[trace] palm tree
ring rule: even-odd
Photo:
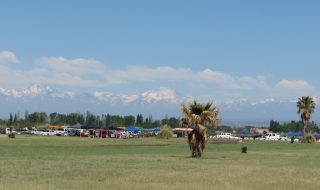
[[[311,112],[312,114],[315,110],[316,103],[314,101],[312,97],[306,96],[302,96],[304,97],[299,98],[297,102],[298,112],[296,113],[300,114],[301,119],[304,125],[303,132],[305,136],[306,130],[306,128],[309,121],[311,117]]]
[[[215,126],[217,123],[218,109],[211,103],[202,104],[197,102],[198,101],[194,101],[192,104],[188,105],[183,104],[181,109],[183,116],[180,122],[180,126],[189,128],[190,127],[194,129],[189,133],[188,137],[188,141],[190,148],[191,151],[192,149],[192,157],[201,157],[203,151],[208,140],[208,136],[206,126]]]

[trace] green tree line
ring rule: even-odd
[[[142,114],[121,116],[108,114],[96,115],[88,111],[85,113],[75,113],[63,114],[55,112],[48,114],[45,112],[36,112],[30,113],[26,110],[23,117],[21,117],[20,113],[10,113],[9,119],[0,119],[0,124],[3,126],[22,128],[27,127],[29,128],[34,127],[41,125],[73,125],[79,123],[85,125],[92,123],[102,128],[106,128],[110,126],[120,127],[135,126],[146,128],[154,128],[166,124],[174,128],[179,126],[179,119],[172,117],[169,118],[168,116],[161,120],[153,119],[151,113],[148,117],[144,118]]]
[[[290,131],[296,131],[294,132],[301,131],[301,133],[304,129],[304,123],[301,121],[294,121],[282,123],[282,124],[277,121],[273,120],[271,120],[270,123],[269,131],[276,132],[274,133],[284,132],[286,133]],[[306,127],[306,131],[315,132],[320,132],[319,127],[316,123],[312,121],[313,122],[308,123]]]

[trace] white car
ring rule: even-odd
[[[64,128],[60,129],[58,129],[54,131],[54,135],[61,136],[62,136],[66,133],[66,129]]]
[[[52,130],[42,130],[40,133],[40,135],[47,136],[51,135],[55,135],[55,132]]]
[[[220,138],[229,139],[234,139],[236,138],[232,136],[231,133],[222,133],[218,135],[216,135],[216,138]]]
[[[291,138],[284,136],[282,136],[282,138],[281,136],[279,140],[284,141],[291,141]]]
[[[280,140],[280,135],[276,133],[267,133],[265,137],[265,140],[271,140],[275,141],[276,140]]]

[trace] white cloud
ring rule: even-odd
[[[0,52],[0,62],[9,62],[16,63],[20,63],[19,59],[16,56],[13,52],[9,51],[4,51]]]
[[[316,94],[314,87],[312,86],[307,82],[303,80],[281,80],[270,90],[271,94],[271,96],[276,97],[283,99],[293,99],[302,96],[308,96],[306,95],[312,96],[315,92]]]
[[[97,61],[93,60],[78,59],[70,60],[60,57],[55,58],[42,58],[36,61],[36,63],[31,69],[27,70],[21,70],[8,67],[9,66],[0,65],[0,86],[14,87],[21,86],[25,87],[34,84],[44,84],[68,86],[85,87],[105,87],[107,83],[99,78],[103,77],[105,69],[104,65]]]
[[[202,71],[197,73],[196,73],[194,78],[200,82],[212,83],[215,84],[224,89],[238,89],[249,90],[254,88],[263,89],[268,88],[268,86],[264,77],[260,76],[254,77],[244,76],[242,77],[232,76],[228,74],[221,72],[213,71],[209,69],[206,69]]]
[[[255,102],[251,103],[251,105],[267,104],[277,101],[273,98],[268,98],[257,102]]]
[[[193,75],[192,71],[189,69],[176,69],[168,66],[162,67],[151,68],[142,66],[130,66],[125,69],[121,70],[117,70],[110,72],[109,79],[114,78],[118,79],[118,81],[122,81],[124,82],[131,81],[144,82],[165,81],[173,81],[190,80],[189,77]]]
[[[112,86],[121,86],[133,88],[138,85],[140,89],[145,89],[144,85],[169,86],[177,86],[188,96],[195,96],[198,98],[229,100],[242,98],[258,100],[267,97],[278,99],[293,99],[303,95],[315,95],[315,90],[308,82],[301,80],[281,80],[275,86],[269,85],[265,76],[235,76],[230,74],[209,69],[204,69],[199,71],[195,71],[188,68],[175,68],[168,66],[157,67],[153,68],[145,66],[129,66],[123,69],[113,69],[109,68],[104,64],[94,59],[87,59],[81,58],[73,59],[69,59],[62,57],[43,57],[35,61],[31,68],[27,69],[19,69],[11,67],[8,65],[0,65],[0,87],[25,87],[33,84],[54,85],[76,88],[97,88],[101,89]],[[143,94],[148,101],[156,101],[164,99],[175,101],[175,91],[164,88],[146,92]],[[128,102],[133,101],[138,97],[134,96],[124,96],[117,98]],[[109,94],[96,94],[98,98],[107,99]],[[260,103],[258,101],[253,103]]]
[[[313,87],[305,81],[301,80],[290,80],[292,81],[286,80],[282,80],[276,84],[275,88],[282,89],[287,89],[300,90],[304,90],[309,91],[313,90]]]
[[[63,57],[44,57],[37,60],[36,61],[36,65],[41,68],[43,68],[49,70],[53,72],[65,73],[79,75],[77,74],[82,74],[86,75],[91,74],[104,74],[102,73],[106,71],[106,69],[105,65],[98,61],[93,59],[86,59],[82,58],[72,59],[67,59]]]
[[[217,105],[236,105],[247,104],[248,102],[248,100],[244,98],[239,98],[241,99],[233,99],[221,100],[217,102]]]
[[[28,84],[28,85],[36,83],[86,87],[106,87],[112,85],[120,85],[132,83],[163,83],[163,85],[167,85],[166,83],[171,82],[180,83],[197,86],[201,85],[207,88],[215,87],[224,90],[239,90],[266,89],[268,85],[265,78],[260,76],[254,77],[244,76],[240,77],[236,76],[232,76],[228,74],[207,69],[197,72],[193,71],[188,68],[175,68],[167,66],[152,68],[144,66],[129,66],[124,69],[110,69],[104,64],[96,60],[92,59],[76,58],[78,59],[69,59],[62,57],[44,57],[39,59],[38,59],[30,70],[18,70],[6,67],[5,70],[4,75],[0,76],[0,84]]]
[[[178,69],[166,66],[167,67],[159,67],[153,68],[138,66],[130,66],[123,70],[108,71],[107,79],[109,84],[121,84],[131,82],[180,82],[205,86],[210,86],[214,85],[220,89],[235,90],[246,90],[257,89],[264,90],[269,88],[267,83],[265,77],[261,76],[252,77],[248,76],[241,76],[243,77],[234,76],[221,72],[214,71],[210,69],[205,69],[199,72],[195,72],[190,69],[186,68],[178,68]]]

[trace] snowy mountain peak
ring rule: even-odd
[[[16,98],[27,97],[32,97],[37,96],[43,94],[49,93],[53,91],[50,87],[47,86],[33,85],[30,87],[25,89],[17,90],[19,89],[14,89],[0,88],[0,95],[2,95]]]
[[[175,91],[169,88],[165,87],[161,87],[155,90],[145,91],[147,92],[142,93],[143,100],[144,100],[150,103],[152,102],[156,102],[164,100],[167,101],[172,102],[172,103],[177,101],[176,95]]]
[[[173,103],[177,102],[177,99],[175,91],[169,88],[165,87],[160,87],[160,88],[153,90],[146,91],[139,95],[135,94],[115,94],[108,92],[94,92],[94,97],[101,101],[104,101],[112,103],[122,103],[126,104],[134,102],[140,100],[141,102],[154,103],[161,101],[167,101],[171,103]]]
[[[101,101],[109,102],[114,104],[117,103],[123,103],[127,104],[136,101],[138,98],[139,100],[139,95],[131,95],[119,94],[115,94],[108,92],[94,92],[94,97]]]

